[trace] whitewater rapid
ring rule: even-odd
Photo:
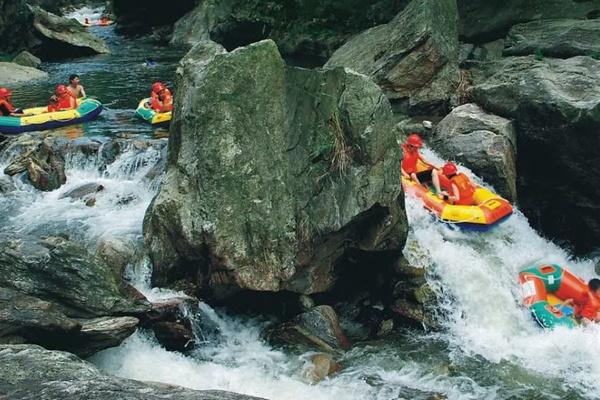
[[[185,355],[164,350],[149,332],[139,330],[118,347],[99,352],[90,361],[108,372],[123,377],[175,384],[197,389],[221,389],[277,400],[328,400],[338,398],[363,400],[430,399],[431,393],[439,393],[450,399],[484,399],[527,398],[538,394],[542,398],[600,398],[600,327],[596,325],[550,331],[540,331],[521,304],[517,273],[531,263],[553,262],[563,265],[586,279],[594,276],[592,260],[574,260],[567,252],[539,235],[518,210],[498,228],[486,233],[456,231],[436,222],[415,199],[406,199],[406,207],[411,229],[404,254],[412,264],[426,269],[428,281],[440,299],[438,312],[443,328],[440,332],[403,331],[384,340],[356,344],[354,348],[340,357],[343,369],[338,375],[313,385],[307,377],[310,353],[296,354],[273,348],[262,340],[261,332],[271,322],[265,319],[234,316],[200,302],[198,315],[193,315],[199,344],[192,353]],[[39,235],[66,232],[93,250],[98,242],[108,237],[134,240],[142,250],[142,224],[144,214],[158,188],[161,177],[150,174],[164,155],[165,148],[150,146],[140,148],[132,142],[108,165],[99,157],[75,153],[66,158],[67,183],[53,192],[41,192],[34,189],[20,176],[10,178],[17,189],[0,196],[0,208],[7,211],[0,219],[1,229]],[[151,287],[150,280],[152,265],[142,252],[140,258],[128,268],[128,280],[153,302],[185,295],[173,291]],[[69,190],[91,182],[102,184],[106,189],[96,194],[96,206],[89,207],[81,200],[60,197]],[[441,162],[433,152],[425,152],[428,158]],[[8,159],[0,159],[0,172],[7,165]]]

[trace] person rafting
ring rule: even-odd
[[[595,322],[600,321],[600,317],[599,313],[600,309],[600,279],[595,278],[588,281],[588,290],[587,295],[581,304],[576,303],[573,298],[567,299],[563,302],[563,306],[573,305],[575,317]]]
[[[441,169],[441,175],[439,172],[433,175],[433,183],[440,198],[453,204],[460,205],[472,205],[474,201],[473,196],[475,192],[475,186],[464,173],[459,173],[455,164],[451,162],[447,162]]]
[[[160,82],[157,82],[152,85],[152,89],[150,103],[150,107],[157,112],[167,112],[172,111],[173,107],[173,101],[171,93],[169,89],[165,85]]]
[[[434,167],[425,161],[419,153],[419,149],[423,146],[423,142],[419,135],[415,133],[411,133],[407,138],[406,142],[402,144],[403,156],[401,164],[401,172],[404,177],[415,181],[420,184],[432,180],[432,176],[436,171]],[[419,160],[430,168],[423,171],[417,171],[417,165]]]
[[[67,87],[68,90],[70,94],[74,96],[74,98],[81,98],[86,97],[86,94],[84,88],[80,83],[80,79],[79,75],[75,74],[71,74],[69,78],[69,83]]]
[[[0,86],[0,116],[24,116],[22,109],[16,109],[12,103],[10,99],[12,95],[12,91],[9,89]]]
[[[87,25],[91,25],[90,22],[89,18],[85,17],[87,18],[84,18],[84,24]]]
[[[74,96],[70,93],[65,85],[57,85],[54,95],[50,98],[48,106],[48,111],[50,112],[66,110],[75,109],[77,108],[77,102]]]

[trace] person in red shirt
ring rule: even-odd
[[[466,175],[462,173],[459,173],[455,164],[451,162],[448,162],[442,167],[441,174],[437,173],[433,180],[435,186],[439,197],[452,204],[463,205],[472,205],[474,201],[473,196],[475,192],[475,187]]]
[[[65,85],[57,85],[55,93],[50,99],[48,107],[48,112],[76,109],[77,107],[77,102],[74,96],[70,93]]]
[[[172,111],[173,107],[173,99],[170,91],[165,85],[160,82],[157,82],[152,85],[152,89],[150,103],[150,108],[158,112],[167,112]]]
[[[599,310],[600,312],[600,279],[593,278],[588,283],[588,291],[587,296],[584,302],[580,304],[576,304],[573,299],[568,299],[563,302],[563,305],[574,305],[574,313],[577,317],[595,322],[600,320]]]
[[[0,86],[0,116],[24,116],[23,111],[14,107],[10,99],[12,95],[12,91],[9,89]]]
[[[432,165],[428,164],[422,157],[419,152],[419,150],[423,145],[422,139],[416,133],[412,133],[407,138],[406,142],[402,144],[403,156],[401,163],[401,172],[404,177],[413,180],[420,184],[432,180],[432,175],[436,169]],[[426,170],[418,172],[417,169],[418,160],[430,167]]]

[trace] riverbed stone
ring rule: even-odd
[[[28,66],[24,66],[13,62],[0,62],[0,85],[5,86],[9,86],[26,82],[27,82],[49,78],[46,72]]]
[[[305,376],[311,383],[315,384],[322,381],[327,378],[332,376],[342,369],[340,363],[336,361],[332,355],[327,353],[317,353],[309,356],[309,366],[304,371]]]
[[[34,68],[38,68],[41,64],[41,60],[37,57],[27,51],[23,51],[13,58],[12,62],[20,65],[29,67]]]
[[[198,391],[161,383],[145,382],[115,377],[102,372],[92,364],[66,352],[50,351],[36,345],[0,345],[0,393],[11,399],[22,399],[57,400],[61,399],[80,400],[104,400],[109,399],[132,400],[163,400],[168,399],[189,400],[260,400],[255,397],[221,391]]]
[[[503,54],[511,56],[523,56],[537,53],[547,57],[567,58],[581,55],[585,55],[600,58],[600,19],[581,20],[571,19],[556,19],[554,20],[539,20],[513,26],[508,33]]]
[[[399,156],[390,105],[379,88],[366,77],[341,69],[309,70],[285,66],[273,41],[267,40],[227,53],[218,48],[194,47],[182,61],[179,69],[177,103],[186,105],[175,112],[171,127],[167,173],[160,190],[147,212],[144,224],[145,239],[154,265],[154,282],[161,285],[181,279],[194,282],[200,273],[208,277],[207,284],[216,293],[221,288],[273,291],[289,290],[309,294],[327,291],[335,280],[334,264],[349,247],[367,251],[402,248],[406,235],[406,221],[398,183]]]
[[[3,272],[0,276],[0,286],[14,289],[31,296],[55,303],[60,311],[70,317],[90,318],[110,315],[115,316],[134,316],[142,314],[151,308],[147,302],[129,298],[124,291],[121,277],[115,275],[111,269],[80,245],[60,237],[49,237],[41,239],[31,237],[21,238],[2,237],[0,243],[0,266]]]
[[[458,14],[455,0],[414,0],[389,23],[372,28],[354,37],[336,51],[327,63],[326,67],[343,66],[369,76],[383,89],[388,98],[396,101],[405,100],[412,113],[435,108],[447,103],[459,80],[458,60],[459,48],[457,25]]]
[[[68,346],[67,349],[81,357],[88,357],[103,349],[118,346],[121,342],[134,333],[139,322],[138,318],[130,316],[122,316],[116,317],[107,316],[90,319],[82,319],[78,320],[81,324],[81,330],[72,344],[72,346]]]
[[[443,157],[463,164],[488,183],[493,185],[500,195],[511,201],[515,201],[517,196],[516,183],[516,133],[512,122],[508,119],[488,113],[475,104],[470,103],[455,108],[437,125],[433,136],[430,140],[430,145]]]
[[[267,331],[266,336],[269,341],[275,344],[307,345],[324,351],[331,352],[338,350],[344,350],[350,348],[350,342],[341,328],[338,317],[335,311],[332,307],[325,305],[321,305],[299,315],[289,322],[280,325],[272,329]]]

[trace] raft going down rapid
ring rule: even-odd
[[[16,134],[25,132],[52,129],[74,124],[86,122],[93,120],[101,113],[103,108],[101,103],[94,99],[87,98],[80,101],[79,105],[76,109],[52,112],[47,112],[47,106],[24,109],[23,112],[26,116],[0,116],[0,133],[11,134]]]
[[[558,326],[574,327],[578,324],[574,317],[573,307],[562,305],[563,300],[573,299],[575,303],[585,303],[588,293],[588,286],[585,281],[563,268],[555,264],[528,267],[519,273],[519,278],[523,299],[523,304],[529,309],[535,320],[541,327],[551,329]]]
[[[465,230],[486,231],[497,225],[509,217],[512,213],[513,209],[510,203],[505,199],[487,189],[477,185],[473,196],[474,200],[473,205],[454,205],[442,199],[433,192],[433,185],[425,186],[402,176],[401,181],[404,192],[420,199],[423,203],[424,207],[434,214],[440,221],[451,224]],[[420,172],[431,169],[431,166],[419,160],[417,164],[417,171]]]
[[[140,101],[136,110],[136,116],[153,125],[167,124],[171,121],[172,115],[171,111],[161,113],[156,111],[150,108],[145,105],[150,102],[150,98],[145,98]]]

